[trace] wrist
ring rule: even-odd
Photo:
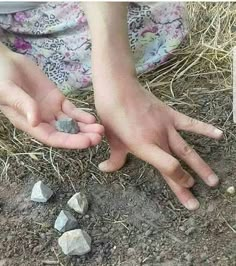
[[[99,80],[112,79],[125,79],[129,77],[136,78],[137,76],[132,52],[129,46],[127,46],[123,43],[115,43],[111,40],[105,43],[94,44],[92,51],[92,64],[93,82],[96,82],[99,78]]]

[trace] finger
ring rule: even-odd
[[[5,82],[0,84],[0,104],[5,105],[14,109],[18,112],[23,115],[27,118],[28,122],[32,127],[37,126],[40,122],[40,114],[38,106],[35,100],[28,95],[25,91],[12,82]]]
[[[96,118],[92,115],[78,108],[72,103],[69,100],[65,99],[62,105],[62,111],[68,116],[80,122],[86,123],[88,124],[92,124],[96,122]]]
[[[104,127],[102,125],[94,123],[95,124],[90,124],[78,123],[79,127],[81,132],[86,133],[96,133],[102,135],[104,132]]]
[[[188,131],[199,134],[204,135],[211,138],[220,139],[223,137],[223,132],[219,129],[215,127],[214,126],[200,121],[193,118],[187,116],[178,112],[175,112],[175,128],[178,130],[183,130]]]
[[[170,178],[166,176],[164,176],[164,178],[169,186],[176,196],[180,202],[181,203],[189,210],[194,210],[198,209],[200,205],[196,198],[193,195],[188,188],[185,188],[176,183]]]
[[[139,148],[137,153],[136,151],[134,154],[143,160],[151,164],[160,171],[162,175],[170,177],[173,181],[182,186],[187,187],[192,187],[194,183],[194,179],[183,169],[177,159],[176,159],[169,154],[162,150],[160,148],[153,144],[146,144]]]
[[[109,159],[99,164],[99,169],[104,172],[111,172],[119,170],[121,168],[122,168],[126,161],[127,154],[128,152],[119,140],[114,140],[111,142],[110,140],[110,155]]]
[[[47,124],[40,124],[38,127],[38,131],[32,134],[34,136],[41,141],[46,144],[53,147],[71,149],[84,149],[98,144],[101,140],[101,135],[93,133],[88,134],[90,133],[69,134],[55,131],[55,130],[51,125]]]
[[[78,134],[82,136],[83,135],[87,137],[89,137],[90,141],[90,146],[94,146],[100,143],[102,139],[102,136],[100,134],[96,133],[91,133],[93,132],[87,133],[82,133],[82,132]]]
[[[171,149],[177,156],[188,164],[204,181],[204,182],[210,186],[215,186],[219,183],[219,179],[213,171],[209,166],[198,154],[193,148],[189,146],[183,138],[179,135],[177,131],[173,130],[170,134],[169,139],[169,144]]]
[[[97,145],[101,140],[101,135],[94,133],[89,134],[85,133],[73,134],[69,134],[56,131],[53,125],[46,123],[41,123],[36,127],[30,127],[25,117],[21,115],[12,109],[8,107],[4,107],[3,110],[5,115],[10,119],[14,126],[26,132],[33,137],[39,141],[49,146],[58,148],[73,149],[85,149],[94,145]]]

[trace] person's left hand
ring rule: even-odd
[[[0,109],[11,122],[16,127],[26,132],[39,141],[49,146],[61,148],[74,149],[84,149],[96,145],[101,141],[104,130],[103,125],[97,124],[94,116],[82,110],[75,107],[59,90],[33,62],[24,56],[12,52],[0,46]],[[55,127],[56,120],[65,117],[70,117],[77,121],[81,131],[77,134],[70,134],[57,131]]]

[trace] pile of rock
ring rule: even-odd
[[[63,234],[58,240],[58,244],[59,244],[64,254],[69,255],[83,255],[87,253],[91,250],[91,239],[87,232],[78,228],[79,226],[77,219],[68,211],[62,209],[55,221],[54,228]],[[53,194],[53,191],[46,185],[41,182],[43,181],[38,181],[34,186],[32,190],[31,197],[32,201],[44,203],[48,201]],[[68,206],[76,212],[83,215],[87,212],[88,208],[88,202],[87,198],[85,194],[81,192],[75,194],[71,197],[67,203]]]

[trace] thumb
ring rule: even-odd
[[[107,160],[99,164],[99,169],[104,172],[111,172],[119,170],[125,163],[126,162],[127,152],[125,149],[126,148],[117,147],[113,147],[111,144],[111,149],[110,158]]]
[[[7,105],[7,106],[12,108],[19,112],[21,114],[25,116],[29,124],[33,127],[37,126],[40,122],[40,113],[38,105],[36,101],[22,89],[12,82],[4,82],[0,83],[0,104],[3,105]]]

